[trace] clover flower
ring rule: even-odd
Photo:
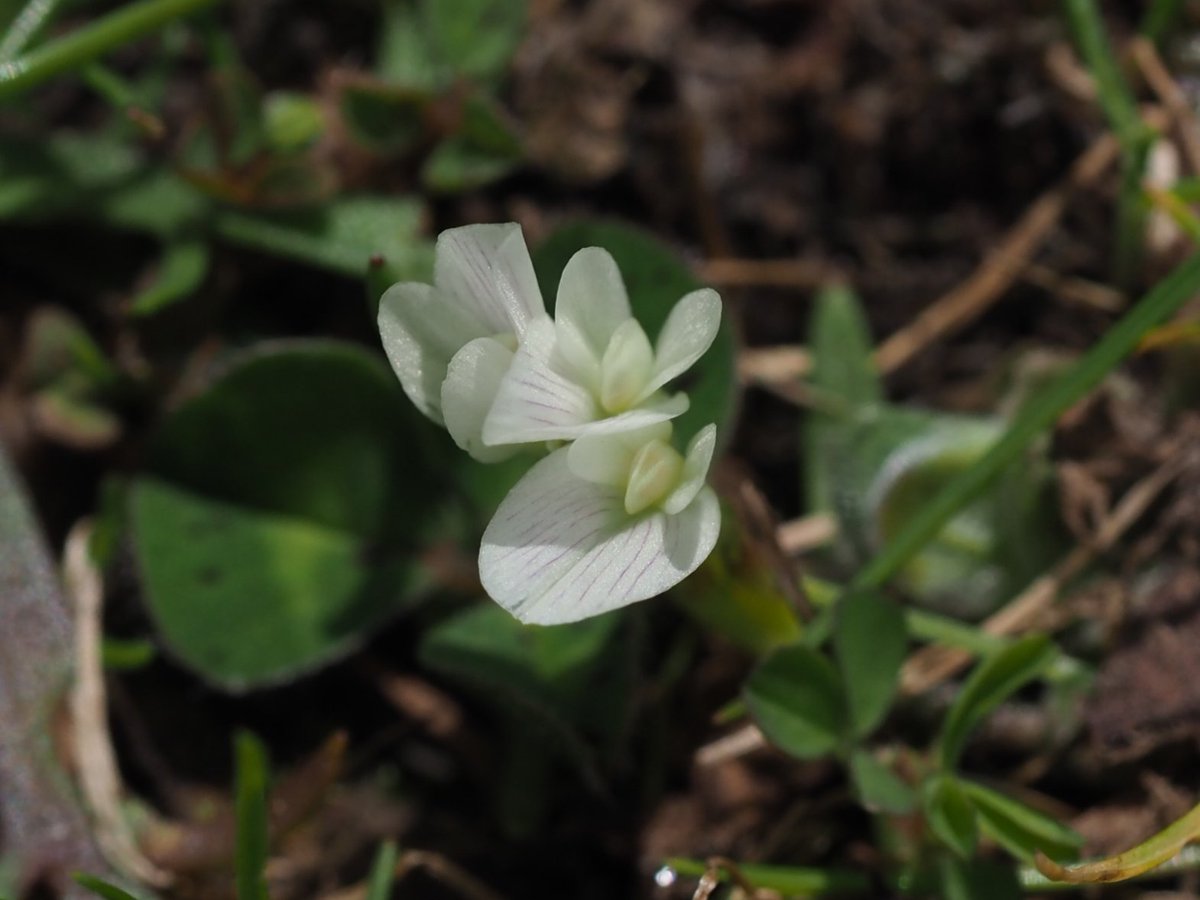
[[[388,289],[380,300],[379,325],[385,351],[407,395],[426,416],[445,426],[458,445],[481,462],[496,462],[523,448],[544,448],[547,442],[568,442],[535,464],[512,489],[485,530],[479,558],[481,582],[491,597],[524,622],[555,625],[587,618],[661,593],[694,571],[713,549],[720,526],[719,503],[705,481],[715,446],[715,425],[700,430],[682,455],[671,446],[672,419],[689,408],[686,393],[667,394],[665,386],[692,366],[712,344],[720,324],[720,299],[712,289],[690,292],[673,307],[654,345],[633,316],[620,272],[610,253],[587,247],[571,257],[560,278],[554,319],[548,317],[519,225],[502,225],[472,225],[443,232],[437,243],[433,285],[401,282]]]
[[[662,421],[631,431],[587,434],[537,463],[506,496],[484,533],[479,560],[481,581],[488,595],[524,623],[563,624],[594,616],[662,593],[695,570],[714,548],[720,525],[719,503],[705,481],[715,447],[716,426],[708,425],[693,438],[683,456],[670,446],[671,423]]]
[[[380,299],[378,322],[384,349],[408,397],[427,417],[445,426],[457,444],[481,462],[499,461],[516,450],[510,446],[485,446],[481,434],[484,420],[516,349],[531,327],[550,324],[520,227],[514,223],[463,226],[442,232],[436,244],[434,285],[410,282],[393,284]]]

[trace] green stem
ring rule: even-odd
[[[958,474],[910,519],[903,530],[852,580],[852,589],[880,588],[937,534],[951,518],[977,497],[1043,433],[1052,427],[1059,417],[1100,383],[1107,374],[1135,349],[1138,342],[1148,331],[1162,323],[1200,290],[1200,253],[1188,259],[1144,297],[1120,320],[1065,374],[1037,396],[1024,408],[1005,433],[974,465]]]
[[[152,32],[172,21],[213,5],[222,0],[143,0],[122,7],[68,34],[40,46],[20,57],[0,63],[0,99],[8,98],[27,90],[56,75],[78,69],[107,52]]]
[[[50,21],[61,5],[62,0],[29,0],[13,20],[0,43],[0,61],[9,61],[21,53],[24,49]]]

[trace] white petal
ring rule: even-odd
[[[625,287],[618,268],[611,255],[601,247],[582,248],[570,258],[561,275],[556,299],[555,318],[559,341],[559,350],[564,361],[583,382],[593,390],[598,390],[599,363],[617,326],[632,317]]]
[[[555,332],[552,324],[547,321],[532,324],[500,384],[482,432],[485,443],[492,445],[563,439],[573,436],[575,429],[595,418],[600,413],[589,391],[551,367],[549,360],[554,350]]]
[[[459,447],[481,462],[496,462],[511,456],[518,448],[510,446],[489,447],[484,444],[482,436],[483,424],[491,408],[502,378],[509,368],[514,355],[512,350],[490,337],[482,337],[468,343],[451,360],[441,390],[443,416],[447,429]]]
[[[686,451],[683,469],[679,483],[669,496],[663,501],[662,508],[668,514],[674,515],[685,509],[705,486],[707,474],[710,467],[716,443],[716,424],[709,424],[694,436],[690,442]]]
[[[692,572],[714,547],[719,529],[719,509],[712,491],[705,489],[680,516],[668,516],[660,512],[633,518],[624,515],[622,498],[617,491],[574,477],[568,470],[565,447],[536,464],[505,498],[485,532],[479,558],[481,582],[488,594],[521,621],[539,624],[561,624],[587,618],[660,594]]]
[[[641,394],[643,399],[691,367],[710,347],[719,329],[721,310],[721,302],[718,294],[711,289],[705,288],[691,292],[678,301],[672,310],[657,339],[655,373]]]
[[[429,285],[417,283],[398,283],[390,287],[379,300],[378,321],[383,348],[407,395],[423,413],[441,423],[441,387],[449,361],[462,346],[487,332],[486,326],[472,318]]]
[[[601,405],[610,412],[624,411],[641,399],[646,399],[640,392],[650,379],[655,366],[655,354],[645,333],[638,321],[631,318],[622,323],[613,334],[601,361],[600,397]]]
[[[633,459],[641,447],[651,440],[668,440],[672,431],[670,421],[662,421],[640,428],[612,433],[587,434],[572,442],[568,448],[568,464],[573,474],[584,479],[623,490],[628,478]]]
[[[437,241],[435,261],[435,285],[490,327],[487,333],[513,333],[522,338],[529,322],[547,315],[527,248],[519,224],[507,223],[462,226],[442,232]]]

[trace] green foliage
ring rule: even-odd
[[[149,471],[137,480],[132,493],[131,514],[136,553],[145,583],[147,602],[164,639],[177,657],[213,682],[234,690],[286,679],[347,651],[371,629],[415,599],[424,579],[412,552],[438,515],[443,471],[427,425],[405,400],[391,372],[377,358],[347,344],[313,341],[283,343],[242,356],[218,381],[167,418],[152,449]]]
[[[913,788],[901,779],[870,752],[865,750],[856,750],[850,757],[850,776],[859,800],[868,811],[898,814],[907,814],[913,810],[917,801],[917,795]]]
[[[907,652],[907,635],[903,613],[896,604],[874,591],[851,591],[838,602],[835,612],[834,644],[846,698],[851,727],[856,737],[868,735],[885,716],[897,689],[900,670]]]
[[[702,286],[675,253],[651,235],[637,228],[613,222],[580,220],[566,225],[554,232],[533,254],[533,261],[548,308],[552,313],[560,275],[568,260],[577,250],[590,246],[599,246],[609,251],[617,262],[625,282],[634,315],[652,339],[657,335],[674,304],[687,293]],[[682,445],[709,422],[716,423],[719,444],[728,441],[736,390],[735,349],[730,320],[727,312],[712,347],[688,374],[676,383],[690,395],[691,407],[675,421],[675,440]]]
[[[268,851],[268,821],[267,798],[268,765],[265,749],[259,740],[248,732],[238,732],[235,741],[236,778],[235,797],[236,829],[235,852],[235,868],[238,900],[268,900],[265,873]]]
[[[398,850],[397,846],[394,841],[386,841],[381,844],[374,860],[369,878],[365,900],[389,900],[392,894]]]
[[[813,362],[810,383],[819,394],[822,405],[810,413],[805,424],[805,486],[809,511],[816,513],[833,511],[835,486],[832,472],[849,447],[849,430],[856,417],[883,402],[883,390],[872,359],[872,342],[858,298],[848,287],[836,285],[822,290],[815,299],[808,343]]]
[[[105,900],[140,900],[136,896],[117,886],[99,878],[86,874],[79,873],[73,876],[75,881],[81,886]]]
[[[834,751],[842,744],[847,726],[844,689],[836,668],[818,651],[803,644],[794,644],[777,649],[761,663],[744,685],[743,694],[747,708],[762,731],[773,743],[794,756],[804,759],[820,757]]]
[[[1031,862],[1038,850],[1058,860],[1077,857],[1084,840],[1079,834],[1048,816],[1013,799],[972,781],[962,780],[961,785],[976,806],[982,831],[1020,860]]]
[[[149,315],[191,295],[202,283],[209,269],[210,251],[206,241],[193,237],[182,237],[168,241],[164,248],[155,280],[131,299],[130,310],[134,315]]]
[[[955,768],[970,734],[979,723],[1006,699],[1031,681],[1043,674],[1056,653],[1054,645],[1043,635],[1032,635],[1009,645],[985,659],[971,674],[945,718],[937,742],[939,762],[944,770],[950,771]]]
[[[105,669],[111,671],[135,671],[148,665],[156,658],[156,648],[152,641],[146,639],[128,640],[106,637],[102,646],[102,661]]]
[[[789,897],[798,897],[851,894],[861,894],[872,889],[870,879],[862,872],[836,869],[754,864],[739,865],[739,870],[756,888],[774,891]],[[666,865],[681,875],[699,877],[707,873],[709,867],[707,863],[699,860],[680,858],[671,858],[666,861]],[[729,881],[727,869],[718,867],[718,874],[722,881]]]
[[[419,19],[434,58],[439,64],[455,74],[484,79],[495,78],[505,71],[523,35],[526,17],[526,0],[418,0]]]
[[[978,817],[974,803],[958,779],[948,775],[937,775],[926,781],[922,791],[922,802],[927,824],[934,835],[946,846],[963,859],[969,859],[974,853],[979,837]]]

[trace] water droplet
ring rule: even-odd
[[[663,865],[655,874],[654,879],[656,885],[662,888],[666,888],[674,885],[677,879],[677,873],[671,867]]]

